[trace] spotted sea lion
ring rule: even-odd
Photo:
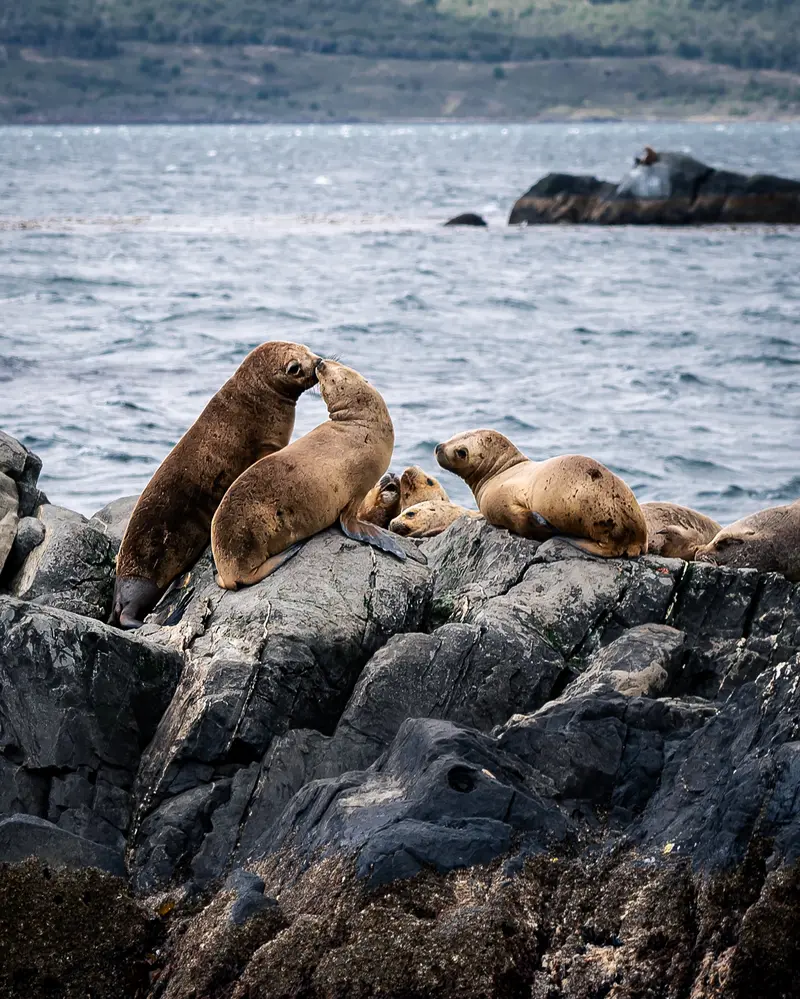
[[[647,530],[644,516],[630,488],[607,468],[593,459],[579,455],[563,455],[540,462],[531,461],[498,431],[481,429],[462,433],[436,446],[435,453],[439,464],[463,478],[471,488],[480,511],[490,523],[527,538],[542,540],[558,535],[569,537],[572,544],[589,553],[605,557],[642,555],[647,549]]]
[[[406,537],[431,537],[439,534],[461,516],[476,517],[482,516],[477,512],[447,501],[435,500],[427,500],[408,507],[392,520],[388,528],[393,532]]]
[[[206,406],[202,413],[163,461],[140,496],[127,525],[117,559],[115,591],[110,621],[126,628],[137,628],[173,579],[193,564],[209,542],[212,518],[227,489],[245,469],[264,456],[286,447],[292,435],[297,398],[315,383],[317,357],[304,345],[272,340],[254,349]]]
[[[449,496],[436,478],[428,474],[419,466],[409,466],[403,472],[400,478],[400,511],[404,510],[413,505],[427,501],[449,502]]]
[[[753,568],[763,572],[776,572],[795,582],[800,581],[800,500],[791,504],[769,508],[755,513],[721,529],[709,543],[696,550],[695,561],[736,568]]]
[[[404,560],[407,554],[393,535],[373,524],[358,520],[357,512],[367,492],[387,469],[392,453],[395,433],[384,399],[359,373],[335,361],[319,360],[316,369],[322,397],[328,408],[329,420],[279,452],[259,460],[239,476],[223,498],[211,524],[211,538],[219,585],[227,589],[256,583],[274,571],[298,550],[298,543],[339,521],[346,536],[371,544]]]
[[[357,516],[360,521],[371,523],[383,528],[388,528],[390,521],[399,514],[401,508],[400,503],[400,481],[394,473],[386,472],[371,490],[367,494],[359,508]]]
[[[667,502],[647,502],[640,505],[647,525],[648,537],[648,553],[668,557],[690,561],[694,559],[697,548],[710,542],[721,529],[721,525],[705,515],[690,508]]]

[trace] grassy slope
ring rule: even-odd
[[[800,107],[800,3],[789,0],[323,0],[5,0],[0,11],[0,91],[0,121],[61,120],[298,120],[458,117],[506,119],[581,116],[795,116]]]

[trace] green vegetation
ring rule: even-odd
[[[557,58],[671,55],[749,69],[800,70],[800,4],[795,0],[418,0],[157,0],[4,0],[0,12],[0,45],[36,47],[54,55],[105,59],[117,56],[126,42],[165,45],[269,45],[310,53],[398,59],[515,62]]]

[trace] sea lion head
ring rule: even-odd
[[[773,551],[773,539],[747,522],[752,518],[746,518],[722,529],[708,544],[700,546],[696,549],[694,560],[700,562],[723,567],[738,568],[752,568],[761,569],[765,563],[765,570],[769,568],[767,556],[771,556]]]
[[[376,484],[367,494],[358,511],[358,519],[387,529],[389,523],[400,511],[400,479],[393,473],[387,471]]]
[[[401,503],[402,509],[428,500],[449,501],[447,493],[435,477],[428,474],[419,466],[410,466],[405,469],[400,478]]]
[[[358,372],[336,361],[319,358],[316,363],[316,371],[322,397],[328,410],[329,419],[333,421],[364,421],[386,423],[391,431],[391,420],[384,401],[378,391]]]
[[[389,529],[394,533],[408,537],[429,537],[437,535],[443,531],[452,523],[467,512],[464,509],[447,501],[435,500],[429,500],[420,502],[405,509],[389,523]]]
[[[267,381],[279,394],[296,401],[302,393],[317,383],[316,365],[320,358],[305,345],[282,341],[269,341],[254,349],[242,365],[259,388]]]
[[[485,480],[526,459],[510,440],[500,433],[490,429],[478,429],[461,433],[435,447],[435,456],[440,466],[466,480],[473,490]]]

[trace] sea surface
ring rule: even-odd
[[[459,431],[482,426],[501,430],[535,460],[568,451],[592,455],[623,476],[641,499],[664,499],[692,505],[724,522],[800,496],[800,229],[771,227],[656,228],[506,227],[512,202],[548,170],[619,178],[644,144],[690,153],[718,167],[800,177],[800,124],[711,124],[188,126],[0,128],[0,425],[44,458],[41,484],[51,501],[90,514],[111,499],[140,491],[158,464],[252,347],[269,338],[297,340],[355,366],[385,394],[396,428],[395,469],[417,462],[434,471],[433,446]],[[306,394],[298,405],[296,434],[307,432],[327,416],[321,398]],[[440,223],[463,210],[483,213],[490,229],[442,228]],[[441,478],[455,499],[468,500],[466,486],[444,471]]]

